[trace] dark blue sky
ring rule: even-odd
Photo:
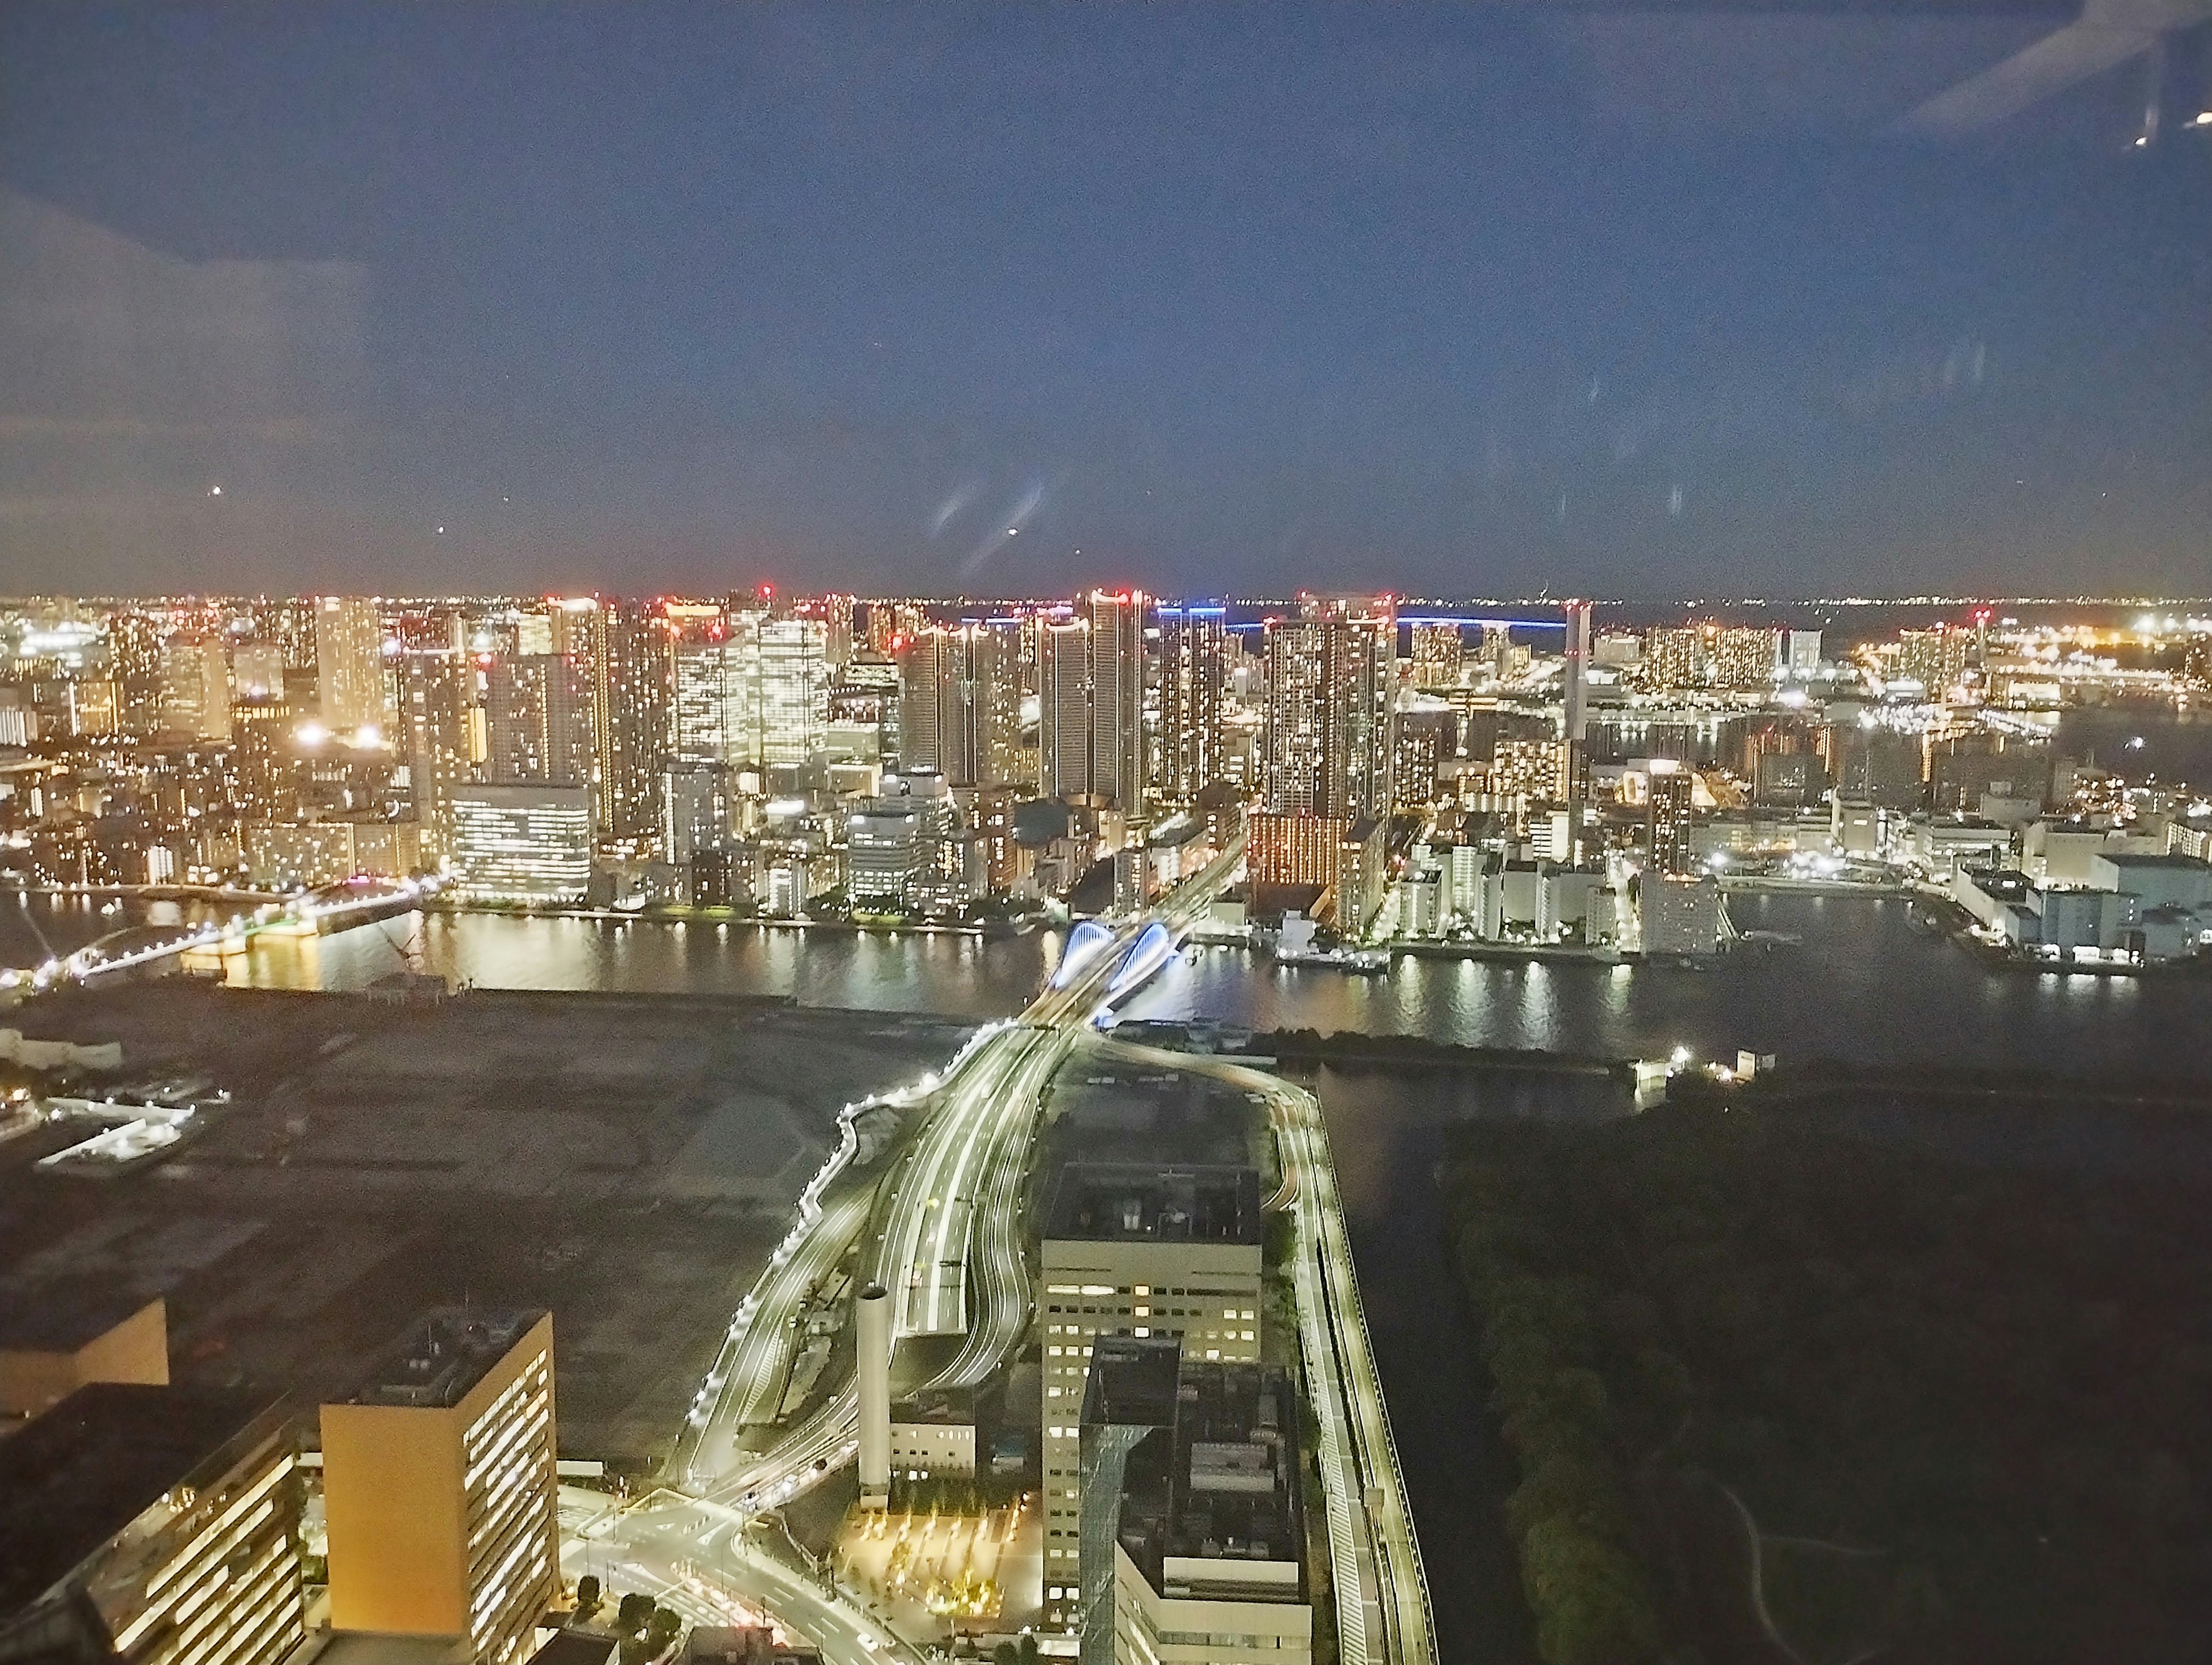
[[[1452,595],[1562,588],[1609,595],[2212,589],[2212,129],[2125,154],[2136,76],[2108,76],[1980,138],[1933,146],[1878,137],[1896,115],[2052,27],[2046,16],[1719,18],[1505,7],[256,7],[102,10],[18,3],[0,10],[0,587],[718,587],[770,575],[793,586],[1049,592],[1108,579],[1200,592],[1364,583]]]

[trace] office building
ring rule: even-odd
[[[592,794],[587,786],[526,782],[466,782],[454,787],[447,801],[445,817],[449,836],[447,863],[456,890],[469,899],[545,905],[580,901],[588,888],[592,857]]]
[[[477,1665],[513,1665],[528,1656],[538,1622],[558,1589],[552,1333],[550,1314],[441,1309],[420,1321],[349,1401],[321,1407],[331,1623],[339,1629],[452,1638],[458,1656]]]
[[[231,676],[233,697],[236,702],[282,702],[286,696],[284,651],[280,642],[242,641],[231,649]]]
[[[981,840],[967,836],[957,805],[942,776],[931,770],[916,770],[885,780],[883,794],[860,801],[847,817],[847,858],[849,894],[855,910],[889,913],[951,914],[987,889]]]
[[[10,1419],[36,1417],[85,1385],[100,1382],[164,1385],[169,1381],[165,1303],[158,1297],[147,1302],[134,1296],[73,1295],[68,1298],[27,1302],[16,1297],[0,1302],[0,1430]]]
[[[498,655],[484,671],[485,776],[493,782],[589,787],[592,778],[592,692],[587,669],[576,659],[549,652]]]
[[[1143,628],[1147,599],[1141,592],[1091,592],[1068,616],[1048,616],[1038,623],[1036,646],[1039,696],[1039,791],[1047,799],[1081,798],[1110,804],[1131,818],[1143,813]]]
[[[902,796],[866,799],[848,814],[846,829],[848,892],[854,912],[895,914],[905,910],[909,886],[921,870],[922,839],[919,806]]]
[[[1790,629],[1786,634],[1784,653],[1784,669],[1790,678],[1800,680],[1809,678],[1818,672],[1821,663],[1822,632],[1819,630]]]
[[[382,728],[387,720],[383,653],[384,631],[376,602],[365,597],[319,597],[314,607],[313,639],[319,708],[324,725],[339,733],[354,733],[365,727]]]
[[[185,1387],[99,1382],[82,1388],[0,1444],[0,1659],[134,1665],[276,1665],[306,1638],[299,1530],[303,1498],[292,1419],[282,1406],[258,1396]]]
[[[1257,1173],[1250,1169],[1078,1164],[1066,1164],[1057,1179],[1047,1216],[1041,1257],[1045,1344],[1042,1377],[1046,1624],[1061,1627],[1075,1621],[1081,1515],[1081,1429],[1085,1390],[1093,1350],[1102,1338],[1162,1338],[1182,1343],[1192,1358],[1216,1363],[1259,1358],[1262,1225]]]
[[[1441,690],[1455,687],[1461,683],[1463,663],[1463,646],[1460,625],[1455,623],[1427,621],[1408,625],[1410,679],[1414,688]]]
[[[159,724],[162,732],[180,739],[227,742],[232,734],[230,673],[221,640],[187,635],[171,638],[161,649],[158,703]]]
[[[1307,1571],[1299,1405],[1285,1373],[1255,1364],[1197,1362],[1176,1341],[1115,1338],[1099,1343],[1080,1422],[1084,1496],[1080,1525],[1079,1626],[1081,1665],[1162,1665],[1172,1660],[1297,1665],[1311,1658],[1313,1618]],[[1048,1567],[1047,1605],[1055,1595]]]
[[[750,735],[742,727],[744,705],[738,689],[748,669],[757,668],[757,653],[752,666],[746,665],[745,641],[735,641],[719,612],[712,619],[689,622],[674,641],[669,758],[673,764],[720,765],[750,757]]]
[[[758,746],[759,763],[779,790],[796,784],[799,770],[822,761],[827,747],[830,681],[825,626],[820,619],[769,619],[757,626],[760,740]]]
[[[1395,604],[1387,597],[1356,601],[1306,597],[1297,618],[1269,621],[1265,629],[1267,702],[1263,735],[1261,794],[1266,808],[1279,812],[1383,820],[1390,814],[1396,680]]]
[[[933,769],[954,788],[1006,785],[1018,779],[1019,709],[1016,640],[1010,630],[968,623],[957,627],[932,626],[903,639],[897,653],[899,679],[897,755],[902,769]]]
[[[1647,774],[1646,842],[1649,870],[1657,873],[1679,874],[1689,872],[1692,865],[1691,834],[1693,775],[1687,767],[1674,758],[1650,759]]]
[[[1224,608],[1163,603],[1158,609],[1157,708],[1152,794],[1160,805],[1179,809],[1192,806],[1206,787],[1227,778],[1222,708],[1227,684],[1227,638]]]

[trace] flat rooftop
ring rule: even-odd
[[[1177,1369],[1170,1421],[1131,1450],[1125,1474],[1117,1537],[1133,1563],[1162,1595],[1200,1595],[1242,1600],[1300,1601],[1307,1599],[1297,1407],[1289,1377],[1279,1370],[1252,1364],[1184,1362]]]
[[[94,1382],[79,1389],[0,1444],[0,1621],[10,1618],[41,1596],[179,1484],[212,1482],[236,1461],[241,1436],[258,1434],[281,1416],[277,1401],[264,1395],[187,1387]]]
[[[1137,1425],[1164,1429],[1171,1425],[1176,1409],[1181,1344],[1174,1339],[1100,1336],[1096,1340],[1082,1414],[1083,1422],[1089,1425]]]
[[[495,1310],[439,1308],[417,1321],[362,1383],[349,1401],[356,1405],[442,1408],[457,1404],[545,1314],[543,1309]]]
[[[86,1279],[53,1285],[36,1295],[0,1288],[0,1352],[75,1353],[155,1303],[144,1295]]]
[[[2176,853],[2152,854],[2131,854],[2111,851],[2094,852],[2097,856],[2118,867],[2150,870],[2203,872],[2207,870],[2208,863],[2197,858]]]
[[[1237,1165],[1174,1165],[1075,1162],[1062,1168],[1048,1212],[1045,1237],[1063,1241],[1202,1243],[1257,1246],[1261,1241],[1263,1228],[1258,1172],[1251,1167]]]

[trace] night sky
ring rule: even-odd
[[[2063,23],[2048,14],[1926,17],[1909,5],[1807,16],[1550,10],[1546,5],[855,7],[746,5],[94,7],[0,7],[0,591],[675,589],[750,584],[1025,595],[1113,580],[1194,594],[1364,585],[1448,595],[1577,592],[1607,596],[2212,591],[2212,125],[2130,152],[2141,72],[2115,71],[1977,138],[1935,143],[1884,136],[1900,113]]]

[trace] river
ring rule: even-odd
[[[1412,1034],[1457,1043],[1654,1057],[1685,1045],[1698,1056],[1732,1059],[1737,1049],[1886,1063],[1919,1061],[2063,1071],[2212,1073],[2212,1049],[2180,1042],[2212,1034],[2212,980],[1992,970],[1952,944],[1915,931],[1897,898],[1739,894],[1729,904],[1740,927],[1799,937],[1799,945],[1725,956],[1706,969],[1483,960],[1400,958],[1386,975],[1364,978],[1322,968],[1284,969],[1249,951],[1198,948],[1169,968],[1130,1006],[1133,1017],[1206,1017],[1252,1026]],[[407,966],[489,987],[788,994],[804,1004],[991,1018],[1019,1010],[1060,951],[1057,932],[991,940],[950,933],[883,933],[714,923],[410,914],[319,939],[260,938],[233,965],[233,980],[256,987],[359,988]],[[29,921],[62,952],[116,925],[80,899],[29,898],[29,919],[11,902],[0,908],[0,964],[29,965],[43,957]]]

